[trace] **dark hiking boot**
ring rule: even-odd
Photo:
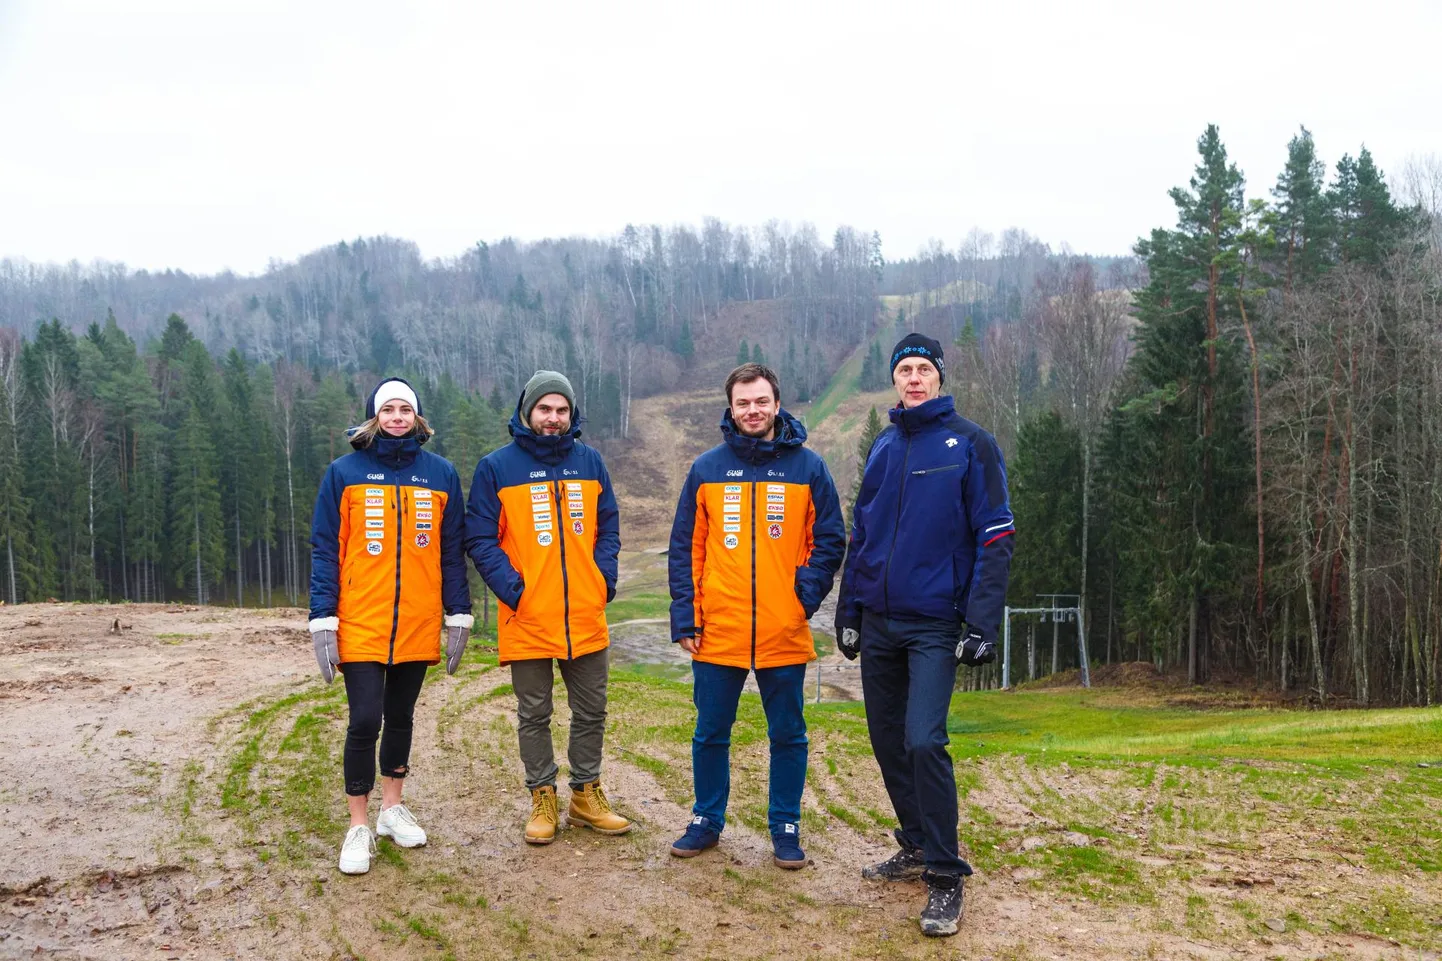
[[[921,851],[903,848],[889,859],[863,868],[861,873],[864,879],[884,881],[903,881],[921,879],[924,869],[924,859]]]
[[[934,937],[951,936],[957,933],[963,909],[964,879],[961,875],[941,875],[927,872],[924,877],[927,884],[928,901],[920,916],[920,926],[924,935]]]

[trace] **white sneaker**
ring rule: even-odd
[[[398,804],[388,808],[382,808],[377,820],[376,834],[390,838],[401,847],[410,848],[427,844],[427,833],[419,826],[415,818],[403,804]]]
[[[374,837],[369,827],[365,825],[356,825],[349,829],[344,840],[339,861],[339,869],[342,873],[354,875],[368,873],[375,845]]]

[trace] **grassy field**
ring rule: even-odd
[[[1442,711],[1307,712],[1176,707],[1160,689],[1092,689],[957,694],[949,723],[962,811],[961,840],[982,886],[967,904],[1060,905],[1087,930],[1106,932],[1110,948],[1084,957],[1186,957],[1172,945],[1199,944],[1256,957],[1383,957],[1361,949],[1442,949]],[[812,749],[801,831],[821,868],[810,887],[789,888],[772,870],[721,857],[682,872],[663,852],[691,804],[689,751],[694,716],[688,684],[641,670],[613,670],[607,748],[620,802],[643,823],[618,846],[611,883],[629,885],[683,919],[700,899],[719,897],[734,917],[787,918],[832,956],[946,956],[913,936],[915,922],[858,908],[854,870],[883,847],[894,820],[880,783],[860,704],[807,706]],[[198,855],[218,845],[205,812],[218,806],[249,856],[312,891],[304,923],[343,913],[330,863],[342,822],[336,791],[345,709],[340,688],[315,686],[269,701],[246,704],[212,722],[225,759],[208,774],[195,767],[173,803],[187,845]],[[399,850],[383,839],[377,870],[405,883],[405,893],[339,957],[490,957],[510,954],[656,957],[712,956],[684,922],[557,914],[550,905],[515,897],[509,866],[487,867],[465,860],[436,873],[429,853]],[[464,817],[500,816],[471,834],[515,833],[519,810],[509,677],[482,639],[455,680],[433,676],[426,687],[448,692],[424,738],[434,756],[421,761],[430,789],[465,797]],[[766,726],[757,697],[746,695],[733,737],[732,819],[736,830],[765,834]],[[1000,957],[1048,957],[1059,941],[1024,917],[1009,928],[976,932],[971,943]],[[527,882],[564,885],[569,862],[552,857]],[[635,597],[635,617],[654,613],[652,598]],[[437,816],[445,805],[433,798],[426,810]]]

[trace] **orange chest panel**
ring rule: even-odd
[[[705,483],[698,489],[698,502],[706,521],[706,553],[708,564],[714,558],[723,562],[742,561],[749,567],[754,552],[758,562],[791,562],[793,567],[804,563],[811,549],[811,526],[815,517],[808,485],[757,481],[740,483]]]

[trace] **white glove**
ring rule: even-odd
[[[337,640],[338,617],[312,619],[309,623],[309,629],[312,635],[314,651],[322,677],[326,684],[332,683],[339,663]]]

